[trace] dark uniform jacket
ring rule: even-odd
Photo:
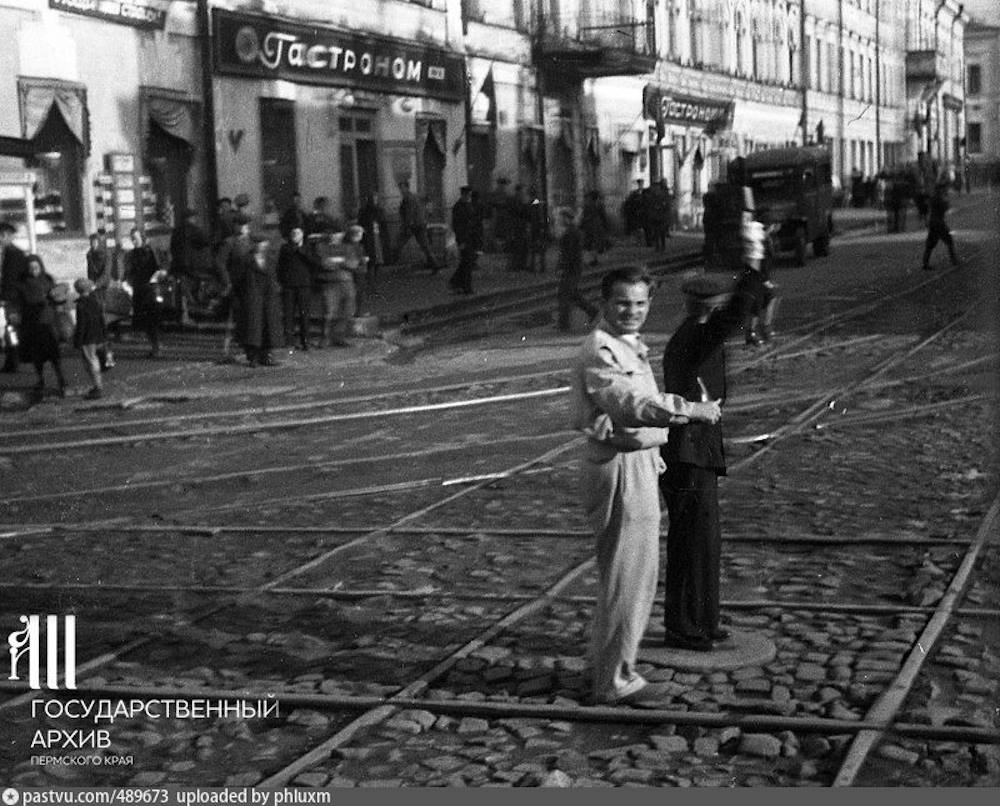
[[[133,304],[137,318],[141,319],[155,310],[157,305],[155,292],[152,285],[152,277],[159,269],[158,263],[154,250],[147,243],[141,247],[135,248],[128,253],[128,261],[127,274],[133,289]]]
[[[703,400],[703,393],[698,381],[699,377],[707,390],[707,400],[726,399],[726,371],[724,345],[726,338],[736,329],[756,299],[748,286],[751,280],[745,275],[739,282],[730,300],[702,323],[697,315],[688,316],[671,337],[664,352],[664,391],[692,400]],[[666,464],[686,463],[700,468],[713,469],[720,475],[725,475],[726,469],[721,425],[702,422],[693,422],[683,425],[670,427],[668,442],[660,451]]]
[[[277,263],[277,276],[282,288],[302,288],[311,286],[318,267],[318,262],[304,245],[298,246],[286,241],[280,248]]]
[[[472,249],[479,249],[482,244],[482,220],[476,205],[471,201],[460,200],[453,205],[452,212],[452,226],[456,239],[457,244],[461,247]]]
[[[10,244],[3,249],[2,262],[0,262],[0,299],[13,302],[19,298],[19,286],[27,275],[27,256],[19,247]]]

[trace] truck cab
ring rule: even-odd
[[[808,244],[812,244],[813,254],[818,257],[828,255],[832,226],[833,189],[830,153],[827,149],[818,147],[793,147],[760,151],[734,160],[729,167],[729,182],[751,187],[756,206],[755,218],[772,227],[772,238],[776,247],[784,251],[792,251],[797,265],[805,265]]]

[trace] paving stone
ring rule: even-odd
[[[306,772],[298,775],[291,781],[292,785],[308,787],[321,787],[326,784],[330,777],[329,775],[323,772]]]
[[[776,737],[769,734],[743,734],[740,741],[738,753],[768,758],[775,758],[779,756],[781,752],[782,742]]]
[[[144,771],[138,773],[129,779],[129,786],[144,787],[153,786],[163,781],[167,778],[167,773],[163,771]]]
[[[811,758],[822,758],[828,755],[831,749],[831,744],[826,738],[820,735],[810,733],[803,736],[800,742],[800,749],[802,753]]]
[[[758,693],[769,693],[771,690],[771,682],[763,678],[751,678],[741,680],[735,684],[735,689],[737,692]]]
[[[718,738],[720,746],[723,746],[740,738],[742,734],[742,730],[738,727],[734,726],[728,726],[721,729]]]
[[[824,667],[817,664],[805,663],[800,666],[796,671],[795,675],[797,679],[803,681],[818,682],[826,679],[827,673]]]
[[[847,720],[860,720],[861,716],[848,708],[838,701],[831,702],[826,710],[828,717],[832,719]]]
[[[689,743],[687,739],[682,736],[674,735],[660,735],[658,734],[649,736],[649,741],[658,752],[665,753],[678,753],[687,752],[689,748]]]
[[[545,774],[538,782],[538,786],[545,787],[568,788],[573,786],[573,780],[569,775],[561,770],[555,769]]]
[[[641,784],[647,784],[654,778],[654,774],[653,770],[645,769],[638,769],[629,767],[615,770],[609,774],[608,779],[619,785],[630,783]]]
[[[463,717],[459,723],[457,730],[458,734],[483,733],[489,730],[490,726],[488,721],[484,719],[475,717]]]
[[[918,761],[920,757],[919,753],[909,750],[894,744],[885,744],[878,747],[878,753],[882,758],[907,764],[912,766]]]
[[[770,692],[771,699],[777,702],[787,702],[791,700],[791,692],[788,687],[781,685],[774,685]]]
[[[696,755],[702,758],[708,758],[716,756],[719,750],[719,741],[711,737],[702,737],[695,740],[693,748]]]
[[[263,773],[256,771],[248,771],[228,776],[225,780],[224,786],[229,787],[249,787],[254,785],[263,779]]]

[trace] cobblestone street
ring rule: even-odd
[[[753,349],[731,343],[725,419],[730,475],[721,482],[723,626],[774,646],[767,660],[722,669],[662,654],[662,582],[639,669],[668,692],[654,708],[592,705],[587,650],[597,573],[578,491],[578,443],[566,419],[567,372],[585,329],[559,334],[541,292],[525,292],[524,309],[491,314],[481,299],[480,318],[416,336],[401,327],[345,350],[287,354],[273,371],[218,364],[216,335],[177,333],[160,362],[140,361],[126,344],[99,404],[72,397],[26,406],[18,379],[4,379],[0,464],[5,481],[0,510],[0,622],[15,630],[21,613],[76,615],[76,691],[31,692],[21,683],[0,680],[0,780],[23,788],[53,785],[376,787],[516,787],[1000,786],[1000,577],[997,430],[997,196],[979,193],[956,200],[956,237],[964,264],[958,269],[917,270],[923,232],[885,235],[875,215],[838,235],[831,256],[776,271],[783,297],[775,343]],[[38,702],[139,702],[136,713],[110,721],[108,748],[38,748],[37,731],[93,729],[94,724]],[[658,376],[663,346],[683,315],[678,285],[695,270],[664,268],[646,330]],[[277,703],[266,718],[155,717],[149,704],[171,699]],[[131,763],[32,764],[40,756],[131,757]],[[678,256],[697,249],[697,236],[680,234],[671,247]],[[409,305],[425,310],[432,291],[413,290]],[[502,280],[490,275],[481,296],[501,291]]]

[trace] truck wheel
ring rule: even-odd
[[[830,239],[829,235],[824,235],[817,238],[813,241],[813,252],[816,257],[824,257],[830,254]]]
[[[807,243],[805,230],[802,226],[795,230],[794,251],[795,262],[797,266],[805,266],[807,254]]]

